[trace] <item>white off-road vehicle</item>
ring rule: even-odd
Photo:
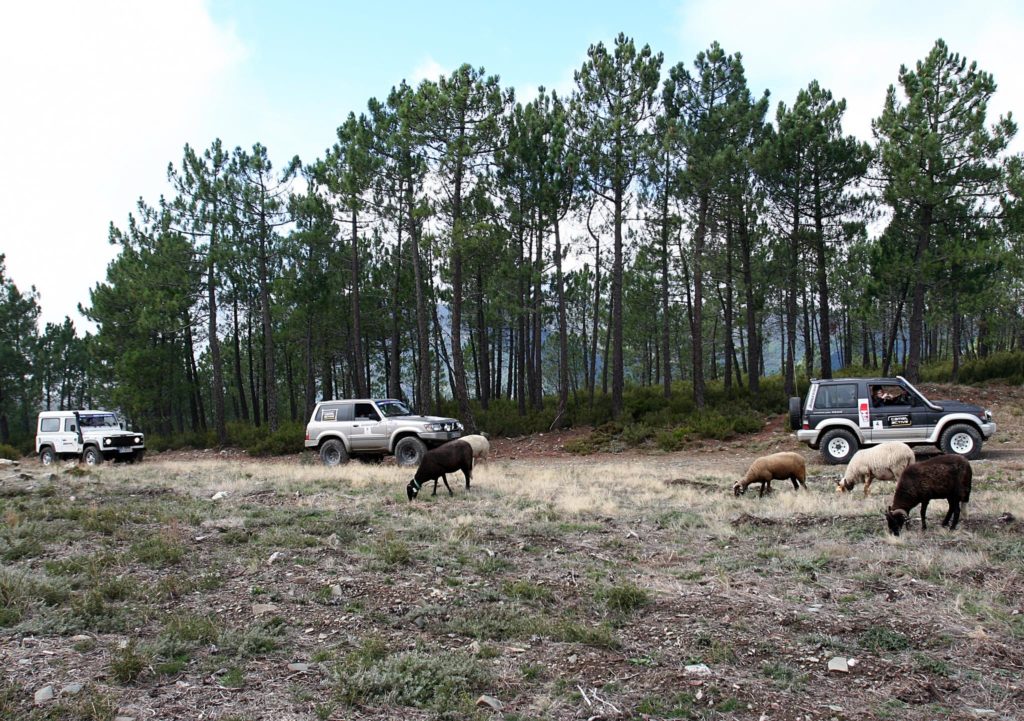
[[[463,424],[454,418],[415,415],[403,402],[393,399],[347,399],[343,400],[325,400],[317,404],[306,427],[305,447],[318,452],[323,463],[329,467],[346,463],[352,455],[368,460],[380,460],[386,455],[394,454],[399,466],[417,466],[427,449],[460,437],[463,430]]]
[[[43,465],[50,465],[59,460],[79,460],[89,465],[96,465],[106,460],[135,462],[142,460],[145,452],[144,434],[125,430],[124,424],[114,412],[95,410],[42,411],[38,414],[35,447],[37,456]]]

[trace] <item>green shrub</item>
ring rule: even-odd
[[[12,446],[7,444],[0,444],[0,459],[17,460],[21,458],[22,454],[19,450]]]

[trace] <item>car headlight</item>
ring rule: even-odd
[[[112,442],[110,438],[105,438],[103,439],[103,443],[106,447],[107,446],[111,445],[111,441]]]
[[[134,444],[139,445],[140,443],[141,445],[143,440],[141,436],[136,436],[134,439]]]

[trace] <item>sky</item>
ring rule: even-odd
[[[94,329],[78,312],[118,251],[108,241],[110,224],[124,228],[140,197],[152,204],[168,193],[167,164],[179,165],[185,143],[202,150],[219,137],[227,149],[263,143],[278,168],[296,154],[306,163],[321,157],[336,139],[336,129],[350,112],[361,113],[371,97],[383,98],[403,79],[414,85],[468,63],[497,75],[526,102],[541,85],[567,95],[591,44],[611,44],[620,32],[664,55],[663,72],[681,62],[691,69],[695,55],[717,40],[728,53],[741,52],[750,87],[758,95],[769,89],[773,116],[779,101],[791,106],[798,91],[814,79],[847,102],[844,131],[871,141],[871,120],[880,113],[888,85],[896,83],[900,66],[921,61],[938,39],[994,77],[999,87],[990,107],[990,121],[1000,114],[1024,112],[1024,81],[1016,45],[1024,34],[1024,6],[1009,0],[948,1],[724,0],[521,0],[517,2],[294,0],[14,0],[0,4],[0,251],[6,258],[6,277],[23,292],[38,291],[42,323],[59,323],[69,316],[80,331]]]

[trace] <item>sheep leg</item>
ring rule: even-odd
[[[472,465],[468,465],[462,468],[465,478],[465,486],[467,490],[470,488],[470,484],[472,475]]]
[[[944,527],[948,526],[950,531],[954,530],[958,523],[960,514],[960,504],[958,500],[952,498],[948,499],[949,505],[949,509],[942,524]]]
[[[763,497],[767,493],[772,493],[771,483],[771,479],[768,480],[761,482],[761,486],[759,494],[759,497]]]
[[[438,485],[438,480],[436,477],[434,480],[433,487],[432,496],[436,496],[437,489]]]
[[[922,531],[926,530],[926,512],[929,501],[927,499],[923,501],[922,500],[920,512],[922,528]]]
[[[445,475],[442,475],[441,477],[444,483],[444,484],[448,491],[450,496],[454,495],[452,490],[448,483],[448,482]]]
[[[794,475],[789,477],[791,481],[795,491],[799,491],[799,483],[797,477]]]

